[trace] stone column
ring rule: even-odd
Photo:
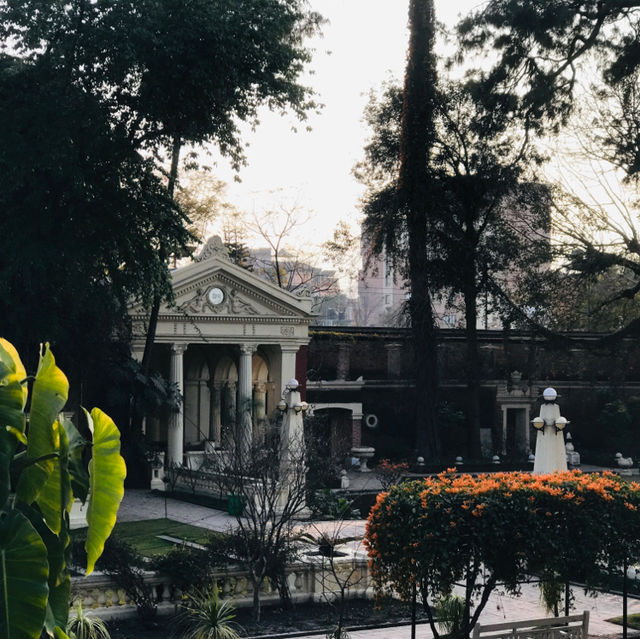
[[[387,376],[391,379],[396,379],[400,377],[402,368],[402,345],[398,343],[391,343],[385,345],[387,365]]]
[[[338,353],[336,377],[337,380],[346,380],[349,372],[350,362],[350,345],[345,343],[338,343]]]
[[[281,377],[280,381],[281,385],[279,392],[282,392],[289,381],[290,380],[295,378],[296,368],[296,355],[300,345],[290,344],[281,344]]]
[[[214,441],[219,445],[221,442],[221,427],[222,423],[221,419],[222,397],[222,385],[218,382],[212,382],[210,387],[211,391],[211,417],[209,437],[212,441]]]
[[[247,448],[251,445],[252,437],[252,356],[255,351],[255,345],[249,344],[240,344],[240,355],[238,373],[238,403],[236,408],[237,416],[236,422],[237,426],[236,430],[237,436],[242,446]]]
[[[361,446],[362,440],[362,414],[358,413],[352,412],[352,426],[351,430],[352,440],[351,447],[357,447]]]
[[[172,463],[181,465],[183,461],[184,419],[184,404],[182,401],[178,411],[170,414],[168,428],[168,464]],[[184,397],[183,361],[183,356],[188,344],[173,343],[171,347],[170,374],[170,382],[177,385],[178,391],[181,397]]]

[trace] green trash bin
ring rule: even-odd
[[[242,497],[238,495],[230,494],[228,496],[228,514],[236,516],[241,515],[243,511]]]

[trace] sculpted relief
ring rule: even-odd
[[[176,308],[187,314],[201,314],[207,312],[211,312],[217,315],[259,315],[261,311],[235,288],[223,288],[218,286],[214,286],[209,288],[198,288],[193,296],[182,303]]]

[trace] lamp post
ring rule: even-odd
[[[305,456],[304,437],[303,414],[308,408],[307,402],[302,401],[298,390],[299,384],[296,379],[291,379],[286,385],[277,407],[283,414],[280,437],[280,479],[281,485],[279,495],[280,508],[285,508],[287,486],[292,482],[305,481]],[[302,517],[309,516],[304,501],[298,510],[297,515]]]

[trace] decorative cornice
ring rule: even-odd
[[[161,314],[158,321],[177,322],[184,322],[190,320],[201,322],[208,322],[215,323],[224,322],[236,324],[284,324],[307,325],[315,318],[296,317],[270,316],[243,316],[221,315],[199,315],[177,314]],[[132,321],[143,321],[148,320],[148,314],[131,316]]]

